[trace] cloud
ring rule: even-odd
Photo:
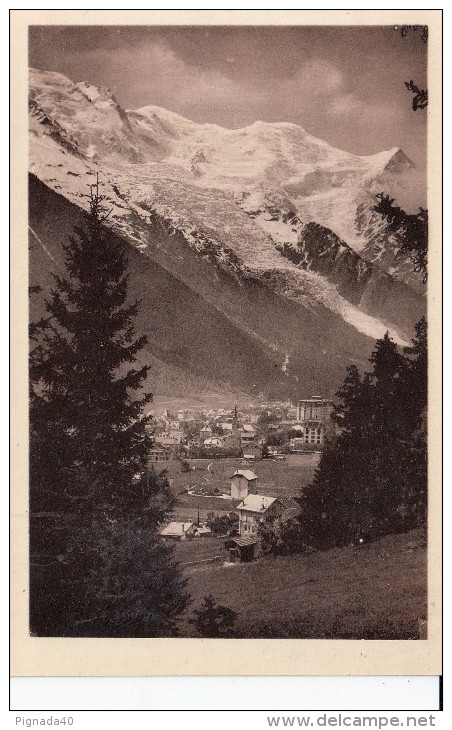
[[[350,93],[341,94],[332,99],[329,108],[329,115],[344,122],[358,123],[361,125],[372,125],[382,122],[386,125],[394,122],[401,118],[401,114],[399,106],[394,103],[387,102],[381,103],[370,102],[358,97],[354,93]]]
[[[103,76],[110,76],[112,80],[110,85],[119,98],[124,99],[126,106],[134,107],[149,104],[161,105],[186,116],[191,116],[197,121],[206,121],[217,115],[243,106],[244,99],[249,105],[263,100],[262,91],[235,80],[218,70],[189,63],[178,56],[176,52],[163,41],[144,42],[131,50],[123,47],[112,52],[108,49],[102,48],[83,53],[79,63],[92,68],[103,68]]]
[[[267,77],[252,72],[239,79],[227,74],[235,59],[229,56],[224,71],[191,63],[183,59],[163,40],[143,42],[131,49],[124,47],[112,50],[103,47],[80,53],[80,64],[103,69],[103,74],[111,77],[113,90],[122,98],[127,99],[127,105],[132,107],[131,89],[135,98],[140,98],[140,105],[153,104],[164,106],[184,115],[191,115],[198,121],[202,121],[201,114],[207,114],[206,120],[219,116],[230,116],[232,125],[236,122],[240,127],[262,117],[262,108],[274,110],[275,121],[293,114],[300,99],[314,111],[326,101],[330,102],[344,87],[343,73],[335,65],[320,57],[313,58],[300,65],[290,77],[272,84]]]
[[[378,103],[372,100],[367,100],[350,89],[351,79],[346,79],[343,73],[337,66],[322,58],[315,58],[302,65],[293,77],[286,82],[281,90],[284,98],[288,93],[303,101],[306,108],[306,116],[319,115],[325,115],[331,119],[335,119],[354,126],[368,126],[372,128],[374,124],[384,122],[385,124],[399,120],[401,116],[399,106],[395,103]]]
[[[332,100],[330,108],[330,112],[332,116],[340,117],[347,116],[361,112],[366,106],[363,101],[359,99],[352,93],[346,93],[348,94],[341,95]]]
[[[344,78],[342,73],[335,65],[324,59],[320,58],[315,58],[304,63],[292,78],[285,84],[308,95],[312,98],[327,97],[343,87],[344,83]]]

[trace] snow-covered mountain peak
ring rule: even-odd
[[[127,109],[126,112],[130,117],[137,118],[141,117],[143,120],[147,120],[151,123],[157,124],[164,128],[166,127],[168,133],[172,136],[177,135],[182,137],[199,133],[205,130],[217,128],[217,125],[207,124],[199,124],[177,113],[155,105],[148,105],[135,110]]]
[[[75,86],[74,82],[64,75],[58,72],[41,70],[30,67],[29,70],[29,81],[30,89],[37,87],[44,87],[49,90],[53,87],[64,87],[71,88]]]
[[[202,154],[207,170],[197,165],[194,174],[200,184],[217,185],[222,189],[229,184],[235,190],[240,179],[247,185],[264,180],[284,188],[286,193],[305,198],[329,189],[347,186],[355,179],[360,185],[387,172],[397,173],[413,165],[399,148],[361,157],[339,149],[311,135],[298,125],[288,122],[271,122],[257,121],[240,129],[227,129],[211,123],[200,124],[156,105],[148,105],[135,110],[123,110],[111,90],[82,81],[75,83],[62,74],[30,69],[30,96],[39,107],[78,142],[81,153],[96,159],[112,155],[126,163],[166,160],[171,164],[179,165],[187,171],[192,171],[192,160]]]
[[[202,256],[213,254],[216,262],[234,262],[234,271],[259,271],[259,277],[297,301],[321,302],[366,335],[379,337],[388,327],[405,334],[408,316],[403,312],[403,322],[396,309],[381,305],[370,289],[366,293],[357,278],[364,266],[372,286],[383,277],[400,278],[402,287],[413,283],[410,262],[395,254],[386,256],[384,222],[377,220],[373,208],[378,191],[409,187],[414,166],[399,147],[364,157],[336,148],[293,123],[257,121],[241,129],[227,129],[211,123],[201,124],[153,104],[134,110],[123,110],[110,90],[84,81],[75,83],[60,73],[30,70],[30,169],[41,181],[81,207],[86,206],[86,190],[97,170],[113,203],[112,223],[119,232],[145,252],[149,246],[148,227],[156,215],[174,230],[182,231],[186,241]],[[353,269],[345,300],[326,277],[325,269],[315,263],[312,251],[331,252],[340,257],[350,247],[358,257],[346,253]],[[400,299],[408,312],[411,293],[403,291]],[[377,267],[369,273],[362,259]],[[322,239],[322,246],[317,247],[312,237]]]

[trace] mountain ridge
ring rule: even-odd
[[[373,193],[382,189],[386,180],[402,182],[413,172],[413,164],[398,147],[362,158],[334,148],[294,124],[257,122],[239,130],[226,130],[214,124],[201,125],[152,104],[137,110],[124,110],[110,91],[83,82],[75,83],[60,74],[32,70],[30,80],[30,173],[46,187],[86,212],[88,187],[99,173],[103,191],[110,198],[112,231],[134,249],[165,268],[169,273],[203,290],[195,269],[202,267],[210,276],[234,280],[239,292],[247,282],[269,291],[262,313],[268,317],[271,295],[297,309],[305,319],[314,314],[318,322],[318,338],[324,342],[326,332],[335,340],[328,321],[343,322],[336,331],[354,328],[357,334],[348,355],[360,361],[370,342],[388,330],[401,345],[409,342],[414,322],[426,311],[422,288],[406,258],[400,255],[385,232],[384,222],[372,218]],[[275,331],[269,341],[247,320],[248,314],[239,309],[233,314],[245,336],[260,342],[266,352],[278,352],[277,361],[293,357]],[[191,274],[181,270],[173,250],[176,241],[181,260],[190,253]],[[231,307],[232,283],[221,306]],[[247,308],[258,308],[258,303],[247,299]],[[301,344],[295,341],[291,348],[298,353]],[[318,367],[325,367],[320,357]]]
[[[137,332],[148,336],[151,340],[140,356],[144,363],[148,358],[162,369],[161,379],[152,368],[147,387],[160,395],[187,395],[186,384],[172,374],[175,367],[182,369],[196,394],[204,385],[212,390],[215,384],[221,392],[241,391],[255,397],[260,393],[277,398],[295,397],[300,387],[333,395],[348,364],[354,361],[360,368],[365,365],[373,343],[328,310],[312,309],[278,295],[251,275],[243,279],[232,277],[228,271],[218,271],[206,260],[199,261],[196,252],[187,247],[179,234],[172,235],[155,224],[157,241],[151,256],[146,255],[116,234],[118,241],[126,247],[129,260],[130,299],[141,299],[137,321]],[[87,214],[60,194],[54,192],[34,176],[30,174],[30,284],[42,286],[42,292],[31,297],[30,316],[34,322],[44,314],[44,299],[48,297],[53,283],[50,271],[61,273],[64,269],[63,243],[86,218]],[[168,261],[167,244],[170,237],[172,241],[171,257]],[[338,330],[341,336],[339,344],[334,340]],[[162,379],[170,384],[162,390]],[[288,355],[289,366],[283,369]],[[324,327],[318,329],[319,318]]]

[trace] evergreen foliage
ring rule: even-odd
[[[416,335],[412,345],[400,353],[388,334],[378,341],[370,359],[372,370],[361,376],[355,366],[349,366],[344,384],[337,394],[339,401],[333,414],[339,432],[335,440],[326,444],[312,483],[300,496],[300,543],[322,549],[375,539],[387,533],[405,531],[425,523],[427,504],[427,444],[426,421],[427,393],[427,349],[426,322],[423,318],[416,326]]]
[[[184,585],[172,556],[172,548],[159,538],[152,526],[146,527],[128,519],[111,522],[100,517],[67,513],[32,514],[30,526],[32,535],[30,580],[31,610],[30,622],[33,633],[39,636],[118,637],[164,637],[177,635],[177,617],[187,604],[187,597],[183,592]]]
[[[410,255],[413,262],[415,272],[424,274],[424,282],[427,278],[428,257],[428,210],[419,207],[419,213],[409,214],[395,204],[393,199],[383,193],[379,193],[376,197],[378,202],[373,208],[388,222],[388,232],[394,235],[401,251]]]
[[[145,464],[152,441],[142,412],[153,396],[140,393],[149,366],[135,366],[146,337],[135,338],[134,323],[138,303],[127,302],[127,259],[122,246],[108,228],[105,201],[97,183],[90,188],[90,212],[84,225],[75,229],[76,234],[65,246],[67,276],[55,276],[55,286],[46,304],[48,316],[31,327],[30,378],[30,630],[42,636],[160,636],[175,633],[175,617],[188,602],[183,590],[184,584],[167,548],[157,536],[157,527],[167,512],[171,497],[165,474],[159,476]]]
[[[217,605],[213,596],[209,594],[205,597],[201,608],[194,612],[195,618],[190,620],[195,626],[200,636],[208,638],[215,638],[226,637],[231,634],[233,628],[238,616],[236,612],[229,608],[221,605]]]
[[[99,194],[97,185],[90,188],[90,213],[86,226],[76,228],[77,237],[71,237],[65,246],[67,277],[54,276],[56,286],[46,304],[48,318],[32,335],[36,344],[31,354],[31,410],[32,446],[40,447],[32,452],[33,497],[40,499],[39,488],[47,489],[53,485],[58,494],[61,490],[60,471],[75,470],[80,474],[83,470],[83,494],[69,494],[70,499],[81,497],[99,506],[103,502],[111,508],[117,501],[122,511],[128,506],[133,507],[137,503],[139,483],[134,477],[142,472],[151,443],[142,416],[143,409],[151,400],[150,394],[133,397],[142,385],[149,367],[132,368],[147,337],[134,338],[134,324],[138,303],[127,304],[127,259],[122,246],[105,227],[107,216],[103,204],[105,197]]]
[[[412,107],[413,111],[417,111],[419,109],[425,109],[428,105],[428,91],[424,89],[420,89],[411,79],[409,82],[405,82],[406,87],[413,95],[412,103]]]

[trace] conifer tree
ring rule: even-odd
[[[312,483],[300,495],[300,540],[321,549],[343,545],[362,539],[369,540],[387,533],[410,529],[425,522],[427,498],[427,441],[426,437],[427,369],[427,351],[426,324],[424,318],[416,326],[416,335],[412,345],[400,353],[388,333],[377,342],[370,358],[372,369],[361,377],[355,366],[348,367],[346,380],[337,394],[339,401],[332,416],[340,431],[335,441],[326,444]]]
[[[427,347],[427,322],[424,316],[415,326],[415,337],[413,338],[411,346],[404,348],[404,352],[407,362],[407,371],[406,375],[407,387],[407,392],[415,395],[418,408],[414,409],[413,414],[414,418],[418,418],[427,407],[427,370],[428,366]]]
[[[343,434],[350,434],[353,430],[356,436],[356,431],[364,426],[367,422],[367,413],[366,402],[369,398],[369,379],[365,378],[362,382],[358,368],[354,365],[349,365],[346,370],[347,374],[343,384],[336,395],[339,400],[332,413],[332,419],[339,427]]]
[[[122,245],[107,227],[108,212],[98,182],[90,188],[88,217],[65,246],[67,276],[55,276],[55,286],[46,304],[47,316],[31,328],[30,383],[30,622],[32,631],[46,636],[173,636],[177,616],[187,603],[184,585],[169,548],[159,539],[156,528],[166,513],[170,497],[167,479],[145,467],[151,440],[142,411],[152,398],[141,391],[149,366],[135,367],[136,359],[147,338],[134,336],[134,322],[138,304],[127,302],[127,259]]]
[[[56,285],[46,305],[48,316],[45,326],[40,328],[38,346],[33,350],[31,367],[32,401],[31,422],[47,442],[51,434],[52,443],[47,443],[52,459],[45,458],[39,465],[39,477],[48,485],[60,476],[60,469],[77,471],[87,485],[83,498],[112,507],[117,504],[121,511],[136,504],[142,481],[137,478],[143,471],[151,441],[142,418],[143,409],[151,400],[151,394],[136,395],[147,375],[148,366],[133,368],[137,355],[146,343],[146,336],[135,338],[134,324],[138,303],[127,303],[127,260],[123,247],[105,226],[108,214],[97,184],[90,187],[90,213],[85,226],[75,228],[77,237],[71,237],[65,246],[67,277],[54,276]],[[53,425],[46,436],[46,424]]]
[[[427,325],[426,318],[424,317],[415,325],[415,334],[411,346],[404,348],[406,368],[403,383],[403,394],[409,438],[406,445],[406,476],[404,502],[405,520],[413,524],[425,524],[427,516],[427,498],[428,460],[427,425],[428,386]]]
[[[388,233],[393,235],[401,252],[407,253],[411,257],[414,267],[414,272],[423,274],[424,284],[427,280],[428,266],[428,211],[420,206],[418,213],[408,213],[399,206],[394,204],[394,199],[382,192],[376,195],[377,203],[373,209],[386,220]]]

